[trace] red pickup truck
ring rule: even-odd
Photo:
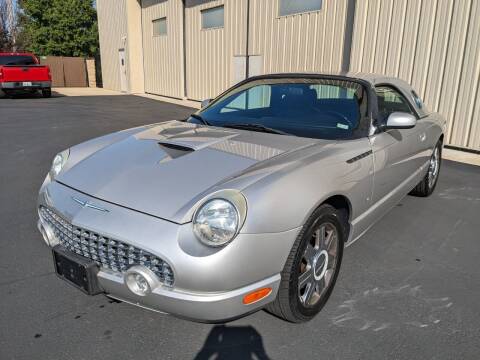
[[[34,54],[28,53],[0,53],[0,88],[7,96],[15,92],[22,91],[32,92],[41,91],[43,97],[51,97],[51,75],[49,67],[45,65],[40,65],[38,58]]]

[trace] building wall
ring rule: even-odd
[[[323,0],[322,11],[284,16],[278,16],[279,0],[250,0],[249,23],[247,28],[247,0],[185,0],[183,9],[182,0],[97,0],[104,87],[120,90],[118,48],[137,46],[129,55],[129,81],[132,92],[138,90],[161,95],[198,100],[215,96],[246,76],[247,55],[250,60],[250,75],[265,73],[309,71],[326,72],[348,69],[352,71],[375,72],[399,77],[412,84],[424,99],[428,107],[445,115],[448,121],[447,144],[480,150],[480,54],[480,0]],[[201,29],[201,10],[224,4],[224,28]],[[167,16],[168,34],[164,37],[152,37],[151,20]],[[140,6],[140,27],[131,13]],[[126,46],[121,37],[127,36],[131,46]],[[347,31],[351,25],[353,32]]]
[[[278,0],[250,0],[249,27],[247,31],[247,0],[220,0],[214,1],[186,0],[187,84],[187,97],[196,100],[216,96],[234,83],[239,78],[238,69],[234,67],[235,57],[243,57],[247,55],[246,43],[247,32],[249,38],[248,56],[257,56],[261,66],[256,66],[254,74],[281,72],[310,71],[341,71],[348,0],[324,0],[321,11],[283,16],[279,16]],[[224,4],[225,24],[223,28],[201,30],[201,10],[214,7]]]
[[[145,92],[167,96],[182,98],[184,95],[183,62],[183,9],[181,0],[143,0],[141,5],[142,11],[143,44],[144,58],[145,88]],[[167,35],[153,36],[153,30],[152,21],[163,17],[167,17]]]
[[[480,103],[479,99],[480,61],[480,0],[363,0],[357,2],[352,48],[351,71],[377,72],[399,77],[412,84],[430,109],[442,113],[448,119],[448,132],[446,140],[448,144],[480,150]]]
[[[214,97],[230,86],[234,77],[232,64],[234,56],[245,55],[246,51],[246,36],[247,32],[246,25],[246,0],[218,0],[214,1],[186,0],[185,6],[186,32],[186,52],[187,98],[197,100]],[[224,28],[201,29],[201,10],[214,7],[224,5]]]
[[[140,2],[137,0],[126,0],[127,20],[127,51],[128,55],[127,64],[127,71],[129,90],[132,93],[143,93],[145,88],[144,79],[144,58],[142,28],[142,8]]]
[[[279,16],[279,1],[273,0],[250,0],[250,6],[249,55],[262,55],[263,73],[296,72],[308,72],[321,71],[328,72],[341,71],[348,0],[324,0],[320,11],[310,12],[285,16]]]
[[[100,52],[102,68],[103,87],[108,89],[121,91],[118,49],[126,47],[126,42],[122,38],[126,39],[127,33],[127,13],[125,0],[97,0],[98,25],[99,29]]]

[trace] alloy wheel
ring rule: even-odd
[[[428,173],[428,183],[430,189],[434,186],[437,179],[439,173],[440,163],[440,153],[439,148],[440,147],[436,146],[433,153],[431,158],[430,161]]]
[[[306,307],[311,307],[316,305],[329,287],[333,279],[337,264],[339,235],[336,227],[331,222],[321,223],[313,233],[311,238],[306,247],[300,263],[298,279],[298,294],[300,302]]]

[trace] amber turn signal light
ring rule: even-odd
[[[264,298],[270,294],[272,290],[271,288],[261,288],[244,296],[243,301],[245,305],[253,303],[258,301]]]

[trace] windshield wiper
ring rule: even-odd
[[[260,124],[248,123],[237,123],[235,124],[227,124],[223,125],[223,127],[228,128],[257,131],[262,132],[275,134],[284,135],[293,135],[286,132],[268,127],[264,126]]]
[[[189,116],[198,120],[203,124],[209,126],[211,126],[211,124],[200,115],[196,114],[192,114]]]

